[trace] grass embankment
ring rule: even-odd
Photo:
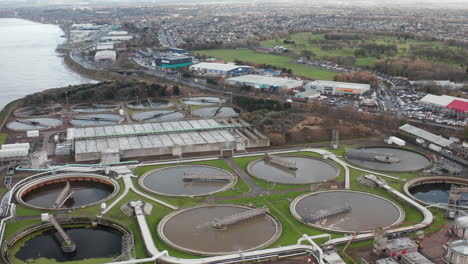
[[[215,49],[211,50],[197,50],[192,52],[193,54],[197,54],[210,56],[225,59],[223,60],[230,61],[239,60],[256,64],[267,64],[277,66],[283,68],[291,69],[294,75],[309,77],[313,79],[332,80],[337,73],[336,72],[307,66],[294,63],[295,59],[285,56],[260,53],[252,50],[244,49]]]
[[[353,45],[345,46],[344,48],[332,49],[322,49],[321,44],[317,43],[310,43],[309,39],[316,41],[325,41],[325,34],[314,34],[310,32],[301,32],[299,33],[291,34],[288,39],[295,42],[292,44],[284,44],[283,42],[285,39],[261,41],[261,46],[266,47],[272,47],[276,45],[282,45],[298,54],[305,50],[313,52],[317,58],[324,56],[354,56],[354,52],[359,48],[359,45],[369,44],[388,45],[393,44],[397,46],[398,52],[394,57],[407,57],[411,56],[410,51],[411,45],[420,45],[436,47],[447,49],[453,48],[440,41],[420,41],[412,39],[404,40],[402,37],[399,41],[398,37],[390,36],[382,36],[376,35],[371,38],[362,40],[348,40]],[[365,57],[357,57],[355,65],[360,66],[371,66],[377,58],[375,57],[367,56]],[[326,40],[330,43],[341,44],[343,40],[333,40],[335,41]],[[447,63],[454,63],[450,61],[444,61]],[[381,57],[386,58],[383,54]]]
[[[16,100],[9,103],[0,111],[0,129],[2,129],[6,122],[9,116],[13,110],[19,103],[21,99],[17,100]],[[6,134],[0,134],[2,135],[8,135]],[[1,142],[4,143],[4,141]],[[6,136],[5,137],[6,140]]]

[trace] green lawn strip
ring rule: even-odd
[[[8,118],[8,117],[13,109],[17,106],[21,99],[17,100],[16,100],[9,103],[0,111],[0,129],[3,128],[4,125]]]
[[[337,73],[333,71],[322,69],[294,63],[295,59],[285,56],[260,53],[252,50],[244,49],[215,49],[211,50],[196,50],[191,52],[196,55],[197,54],[221,58],[227,61],[232,61],[239,60],[259,64],[267,64],[287,68],[292,70],[294,75],[303,76],[315,79],[328,80],[332,80]]]
[[[6,133],[0,133],[0,147],[4,144],[7,138],[8,134]]]
[[[126,226],[134,234],[135,244],[135,252],[137,258],[141,258],[148,257],[146,253],[144,243],[142,239],[138,225],[135,217],[127,217],[120,211],[120,207],[124,204],[130,201],[135,200],[141,200],[149,203],[153,205],[153,208],[150,216],[147,216],[148,225],[152,233],[154,241],[157,247],[160,251],[164,250],[168,250],[171,256],[185,258],[196,258],[194,256],[187,254],[171,249],[167,246],[157,237],[156,232],[157,225],[162,218],[173,211],[172,210],[153,201],[140,196],[132,191],[127,194],[127,196],[108,212],[105,217],[109,219],[120,222]]]

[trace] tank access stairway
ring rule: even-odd
[[[66,185],[57,198],[53,205],[53,208],[61,208],[66,201],[72,197],[73,193],[73,192],[71,189],[70,182],[67,182]]]
[[[224,229],[228,227],[229,226],[255,218],[266,214],[269,213],[269,209],[265,207],[261,208],[259,208],[250,210],[233,215],[220,219],[215,219],[211,224],[213,228],[218,229]]]
[[[74,252],[76,250],[76,246],[75,242],[71,240],[71,239],[68,235],[63,229],[57,221],[53,215],[49,215],[48,221],[53,225],[55,229],[56,229],[63,240],[62,245],[61,243],[61,248],[63,252],[68,253]]]

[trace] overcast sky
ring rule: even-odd
[[[405,6],[403,5],[419,8],[453,8],[468,9],[468,0],[0,0],[0,10],[2,6],[2,3],[11,7],[17,5],[31,4],[34,5],[82,5],[80,6],[87,5],[115,3],[116,4],[120,3],[124,4],[135,3],[184,3],[211,2],[235,3],[244,2],[252,3],[253,2],[275,3],[288,2],[293,2],[298,4],[303,3],[309,5],[316,4],[322,6],[326,5],[329,6],[335,5],[344,6],[348,5],[361,6],[398,7]]]

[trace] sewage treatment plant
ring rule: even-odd
[[[465,245],[465,224],[463,212],[467,209],[468,180],[454,175],[426,175],[439,169],[440,162],[429,152],[416,146],[393,146],[375,142],[360,146],[270,148],[270,139],[240,115],[224,97],[200,96],[168,100],[144,100],[77,104],[71,106],[49,105],[43,109],[23,107],[14,111],[5,128],[18,136],[28,133],[29,143],[3,145],[0,154],[3,164],[15,168],[15,175],[5,177],[5,183],[9,186],[0,206],[1,222],[0,230],[2,259],[9,264],[38,263],[105,263],[120,264],[143,263],[186,264],[277,263],[292,258],[315,263],[346,263],[341,259],[348,259],[348,246],[363,243],[369,247],[375,260],[390,258],[399,261],[416,246],[424,244],[423,234],[436,232],[456,219],[450,241],[444,251],[443,259],[456,259]],[[397,254],[395,248],[402,248]]]

